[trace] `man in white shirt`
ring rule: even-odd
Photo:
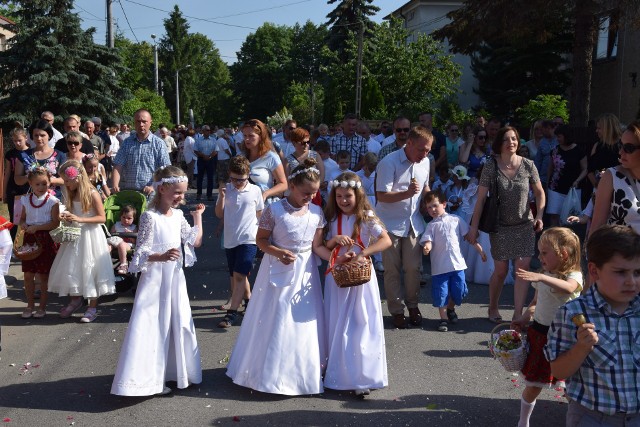
[[[292,119],[288,119],[284,125],[282,134],[276,135],[273,139],[273,141],[278,143],[281,150],[280,155],[281,159],[286,159],[287,156],[295,151],[294,144],[290,140],[290,135],[291,131],[297,128],[297,122]]]
[[[378,154],[381,147],[380,143],[376,139],[372,137],[372,133],[370,127],[366,122],[359,122],[356,131],[356,133],[364,138],[366,142],[367,146],[367,151],[372,153]]]
[[[377,199],[376,212],[385,225],[393,244],[390,248],[383,252],[384,276],[384,284],[388,309],[393,318],[393,325],[398,328],[406,328],[406,321],[403,306],[407,306],[411,323],[416,326],[421,325],[422,317],[418,306],[420,290],[422,255],[419,239],[424,230],[424,221],[419,211],[420,201],[429,190],[429,177],[430,169],[428,157],[433,141],[433,136],[428,129],[420,126],[412,128],[404,148],[392,152],[379,162],[376,171],[376,193]],[[404,270],[404,292],[402,291],[401,274]],[[404,294],[404,305],[401,299]]]

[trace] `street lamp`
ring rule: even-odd
[[[176,70],[175,78],[176,80],[176,125],[180,125],[180,110],[179,89],[179,72],[183,70],[192,67],[190,66],[192,65],[188,64],[183,67],[179,69]]]
[[[154,51],[154,86],[156,94],[160,95],[159,90],[159,80],[158,59],[158,52],[157,45],[155,39],[156,39],[156,35],[155,34],[151,34],[151,38],[153,39],[154,47],[153,45]]]

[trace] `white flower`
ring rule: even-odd
[[[341,181],[340,184],[341,187],[344,188],[345,188],[349,185],[347,181]]]
[[[350,180],[348,183],[349,186],[353,188],[357,187],[356,186],[356,182],[354,180]]]

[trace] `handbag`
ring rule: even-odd
[[[479,222],[478,229],[486,233],[492,233],[497,232],[498,227],[499,213],[500,200],[497,183],[498,175],[498,165],[496,159],[492,158],[495,166],[495,176],[492,181],[484,203]]]
[[[55,229],[50,231],[49,233],[53,241],[56,243],[74,242],[79,239],[81,232],[81,227],[66,226],[62,221],[61,224]]]
[[[578,216],[581,214],[582,210],[580,198],[580,193],[575,188],[571,187],[568,192],[563,202],[560,212],[560,221],[561,225],[566,225],[570,223],[566,220],[571,216]]]

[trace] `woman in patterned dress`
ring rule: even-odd
[[[508,270],[510,260],[514,260],[516,272],[519,268],[528,270],[535,250],[535,232],[541,232],[543,227],[542,217],[545,205],[545,197],[537,169],[532,161],[517,155],[520,144],[520,136],[514,127],[503,127],[498,133],[492,145],[493,159],[486,162],[482,170],[472,222],[467,238],[471,244],[475,244],[478,237],[478,225],[487,194],[492,182],[496,179],[500,201],[497,232],[490,233],[491,252],[495,265],[495,269],[490,279],[489,288],[490,295],[488,314],[489,320],[496,323],[503,322],[498,307],[501,292]],[[514,318],[520,318],[524,306],[529,283],[516,277],[514,293]],[[533,217],[528,200],[529,188],[533,190],[537,206],[536,217]]]

